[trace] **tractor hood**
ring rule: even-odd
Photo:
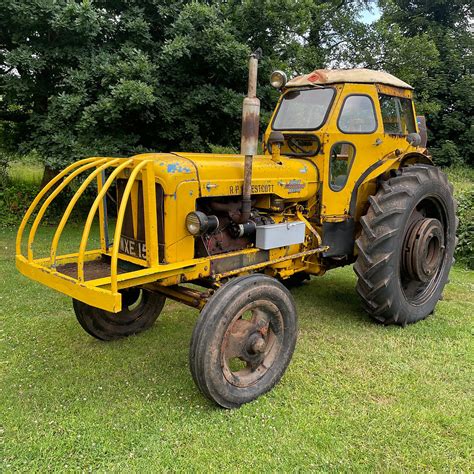
[[[175,194],[177,187],[183,182],[198,181],[200,197],[223,196],[240,196],[242,192],[244,173],[244,155],[185,153],[155,153],[137,155],[133,158],[137,160],[151,159],[155,161],[155,174],[163,187],[165,194],[170,195]],[[306,199],[315,193],[317,178],[317,170],[310,160],[280,157],[279,162],[273,161],[271,155],[256,155],[253,161],[252,194],[274,194],[284,198]]]

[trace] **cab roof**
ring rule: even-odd
[[[413,87],[389,73],[361,68],[356,69],[317,69],[308,74],[296,77],[288,81],[285,87],[287,88],[307,86],[321,86],[339,83],[359,83],[382,84],[407,89],[413,89]]]

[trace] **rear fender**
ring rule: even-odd
[[[425,148],[424,153],[415,152],[404,155],[400,162],[400,166],[398,167],[403,167],[407,166],[421,163],[422,164],[434,165],[430,155],[429,155],[427,150]]]
[[[369,197],[376,193],[381,181],[388,178],[390,172],[397,170],[403,167],[419,163],[434,165],[429,155],[419,152],[409,152],[409,153],[391,157],[387,159],[381,160],[371,165],[359,178],[356,182],[352,191],[349,212],[350,216],[357,222],[361,216],[365,214]]]

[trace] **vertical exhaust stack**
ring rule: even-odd
[[[259,126],[260,106],[260,100],[256,97],[258,60],[261,58],[262,52],[259,47],[255,52],[250,55],[249,62],[248,93],[243,102],[241,144],[241,154],[245,155],[244,170],[244,179],[242,197],[242,204],[241,213],[237,223],[244,223],[249,220],[251,212],[251,196],[252,166],[253,156],[257,154]]]

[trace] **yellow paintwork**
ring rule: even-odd
[[[242,192],[244,155],[175,153],[173,154],[144,154],[133,157],[135,161],[150,160],[154,161],[155,180],[162,185],[165,195],[165,250],[165,261],[170,262],[191,258],[194,254],[194,237],[189,234],[185,226],[185,216],[196,207],[196,199],[201,197],[240,196]],[[273,194],[290,201],[305,201],[315,194],[317,185],[317,175],[313,165],[305,160],[291,159],[282,156],[280,164],[275,163],[268,154],[254,157],[253,174],[253,192],[254,196]],[[130,173],[123,173],[121,177],[128,178]]]
[[[338,222],[349,218],[349,208],[355,184],[370,166],[380,164],[360,182],[355,217],[356,221],[369,195],[375,193],[375,177],[399,166],[405,154],[422,151],[409,145],[404,138],[385,134],[378,99],[379,92],[411,98],[411,90],[371,84],[346,84],[332,85],[336,91],[332,107],[322,128],[314,132],[297,132],[317,135],[323,145],[317,156],[309,158],[292,158],[276,153],[272,156],[267,152],[253,158],[252,193],[260,208],[269,212],[277,223],[285,219],[304,221],[306,226],[306,239],[304,243],[270,250],[266,262],[252,264],[260,250],[254,248],[203,258],[194,258],[195,238],[185,229],[186,214],[196,209],[196,200],[200,198],[228,196],[238,197],[242,195],[244,155],[180,153],[146,153],[127,158],[91,158],[72,164],[48,184],[35,199],[20,225],[16,246],[16,263],[21,273],[48,286],[94,306],[113,312],[121,311],[120,289],[157,282],[165,286],[212,276],[217,279],[260,269],[271,275],[287,278],[298,270],[320,275],[326,271],[319,254],[326,249],[322,244],[322,227],[310,218],[319,213],[321,222]],[[35,258],[33,248],[35,234],[48,205],[73,179],[86,171],[90,172],[70,202],[53,237],[49,258]],[[378,126],[373,134],[345,134],[338,129],[337,121],[344,99],[351,94],[366,94],[374,101]],[[76,203],[88,185],[97,181],[98,194],[92,206],[84,227],[78,253],[65,255],[56,255],[62,231]],[[135,233],[138,227],[138,181],[142,181],[146,248],[146,260],[120,253],[119,245],[128,197],[131,202]],[[346,184],[339,192],[329,187],[329,155],[332,145],[341,141],[354,143],[356,152]],[[112,244],[107,243],[104,227],[105,213],[103,199],[116,178],[128,179],[119,210]],[[159,262],[155,183],[161,184],[164,192],[164,262]],[[247,266],[211,276],[213,261],[241,254],[248,255]],[[88,280],[84,276],[84,264],[104,256],[110,259],[110,276]],[[98,211],[100,222],[100,249],[86,250],[93,219]],[[58,272],[55,268],[66,263],[77,263],[78,277],[74,278]],[[26,257],[23,253],[22,238],[27,224],[42,201],[28,236]],[[278,212],[269,208],[272,194],[285,200],[285,211]],[[138,265],[138,269],[124,273],[118,271],[120,260]],[[104,183],[103,170],[114,169]],[[265,133],[265,143],[271,131],[271,122]]]

